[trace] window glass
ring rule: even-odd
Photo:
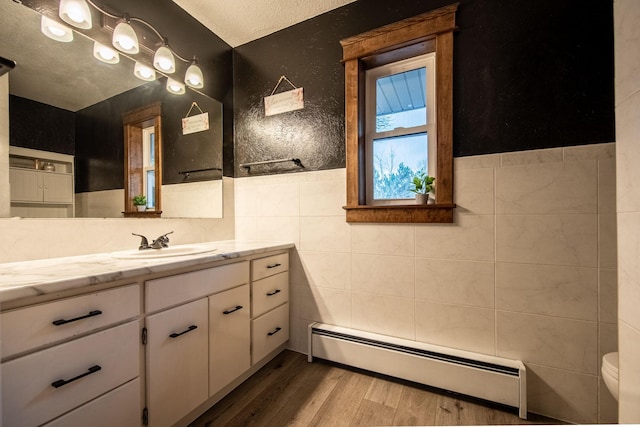
[[[427,123],[426,106],[426,67],[416,69],[376,79],[376,132],[390,131],[399,128],[405,128],[424,125]]]
[[[428,161],[428,136],[426,132],[410,135],[377,139],[373,141],[373,173],[374,199],[403,199],[414,198],[415,194],[410,191],[412,178],[420,172],[426,172]]]
[[[147,208],[155,208],[155,170],[146,170],[146,186],[147,204]]]
[[[155,128],[152,126],[147,128],[143,129],[143,143],[144,149],[143,158],[145,195],[147,198],[147,208],[152,210],[155,206]]]
[[[433,76],[435,68],[435,58],[433,54],[426,54],[418,57],[389,64],[366,71],[366,109],[367,113],[366,154],[368,167],[367,180],[367,204],[406,204],[408,199],[415,199],[415,195],[412,191],[412,178],[422,172],[432,176],[437,175],[431,153],[435,148],[435,80]]]

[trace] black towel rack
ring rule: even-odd
[[[300,159],[296,158],[287,158],[285,159],[281,159],[262,161],[248,163],[240,164],[239,166],[246,169],[250,172],[252,166],[280,163],[287,162],[293,162],[296,166],[300,167],[304,167]]]
[[[222,171],[222,169],[220,168],[202,168],[204,169],[199,169],[183,171],[179,171],[178,174],[183,175],[185,175],[185,178],[188,178],[191,173],[203,172],[210,171]]]

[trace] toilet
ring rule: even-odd
[[[602,361],[602,366],[601,371],[603,379],[607,387],[615,399],[618,400],[618,352],[612,352],[604,355]]]

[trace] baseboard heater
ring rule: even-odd
[[[308,357],[309,363],[315,357],[451,391],[518,408],[520,418],[527,419],[526,382],[526,368],[521,361],[486,355],[366,332],[353,329],[312,322],[309,326],[308,344],[309,348]]]

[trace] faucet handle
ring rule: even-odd
[[[174,232],[172,231],[158,237],[151,245],[152,248],[157,249],[164,248],[168,247],[169,239],[167,236],[168,235]]]
[[[141,237],[141,244],[140,242],[139,250],[141,250],[150,248],[150,246],[146,237],[142,235],[134,233],[130,233],[135,236]]]

